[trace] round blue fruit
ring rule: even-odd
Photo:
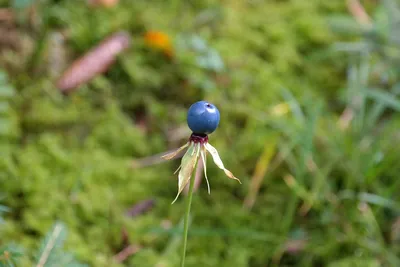
[[[206,101],[198,101],[191,106],[188,111],[187,119],[187,123],[192,132],[196,134],[209,134],[215,131],[219,124],[220,118],[220,114],[218,109],[212,104]]]

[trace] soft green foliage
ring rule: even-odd
[[[6,245],[2,245],[0,248],[0,267],[11,267],[18,266],[17,263],[23,252],[21,248],[13,243],[10,243]]]
[[[61,223],[56,223],[53,228],[48,233],[41,243],[38,251],[34,257],[34,259],[38,266],[45,267],[57,266],[76,267],[85,267],[86,265],[81,264],[75,261],[74,257],[68,253],[62,250],[67,234],[65,226]]]
[[[5,206],[4,205],[0,205],[0,223],[4,222],[3,221],[2,215],[10,210]]]
[[[36,252],[30,253],[24,253],[20,247],[12,243],[0,247],[0,267],[7,266],[11,267],[14,266],[25,266],[30,265],[33,261],[37,267],[50,267],[55,266],[78,267],[86,267],[87,265],[77,262],[73,255],[67,252],[63,251],[63,247],[67,234],[66,228],[63,224],[58,222],[52,228],[39,243],[39,247]]]
[[[19,1],[17,21],[15,27],[20,37],[18,48],[0,47],[0,130],[1,138],[0,179],[1,204],[9,208],[0,227],[0,256],[13,241],[23,248],[22,266],[35,266],[42,253],[34,254],[40,247],[44,249],[54,229],[48,232],[57,221],[64,222],[69,235],[58,235],[65,243],[62,252],[53,255],[55,261],[74,259],[95,267],[149,266],[171,267],[179,264],[181,224],[184,208],[183,195],[174,205],[170,205],[176,193],[176,177],[173,173],[180,161],[132,169],[132,159],[153,155],[183,145],[190,133],[185,124],[186,109],[195,101],[206,99],[218,106],[221,113],[221,123],[218,130],[210,136],[211,143],[217,148],[226,167],[242,181],[242,185],[226,177],[219,168],[208,163],[207,170],[212,190],[209,196],[204,181],[193,197],[186,266],[256,267],[267,266],[400,266],[400,200],[399,129],[400,123],[398,37],[396,24],[400,18],[392,0],[368,7],[374,24],[371,29],[362,28],[346,13],[344,1],[296,0],[284,1],[168,1],[122,0],[113,8],[89,7],[85,1],[35,1],[32,17],[28,16],[29,1]],[[133,44],[108,71],[65,97],[53,85],[57,73],[108,35],[123,28],[133,35]],[[250,191],[257,161],[269,144],[278,148],[265,174],[252,209],[242,203]],[[163,31],[169,35],[174,44],[172,60],[146,45],[142,37],[147,30]],[[126,216],[126,209],[145,199],[156,199],[156,206],[147,213],[133,218]],[[127,239],[141,249],[120,263],[113,257],[126,246]],[[289,107],[289,113],[279,115],[271,111],[282,102]],[[53,42],[61,31],[65,36],[65,41]]]
[[[7,76],[6,76],[5,72],[0,69],[0,151],[1,149],[0,156],[5,158],[9,152],[9,148],[8,143],[10,136],[10,132],[12,132],[13,125],[13,121],[12,110],[10,103],[10,99],[14,96],[15,92],[13,88],[8,84]],[[4,222],[3,221],[3,214],[9,211],[9,208],[6,206],[1,204],[4,197],[0,191],[0,223]]]
[[[14,116],[13,110],[11,106],[11,98],[15,95],[15,91],[13,87],[9,84],[7,75],[0,67],[0,140],[2,149],[6,144],[9,138],[14,136],[12,134],[16,127],[13,114]],[[3,148],[2,151],[3,153]]]

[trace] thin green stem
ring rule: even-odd
[[[181,262],[180,266],[183,267],[184,267],[185,263],[186,250],[187,244],[187,240],[189,225],[190,212],[192,199],[193,193],[194,183],[195,177],[192,177],[190,180],[189,190],[186,202],[186,208],[184,220],[183,244],[181,258]]]

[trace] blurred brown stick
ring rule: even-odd
[[[67,69],[57,82],[57,86],[62,92],[66,93],[88,82],[96,76],[108,70],[109,67],[115,62],[117,55],[129,47],[131,42],[131,37],[129,33],[122,31],[120,31],[107,38],[80,58],[74,61],[71,66]]]
[[[362,5],[359,1],[360,0],[348,0],[347,3],[347,5],[348,9],[355,19],[360,25],[368,27],[368,28],[372,27],[372,22],[370,18]]]
[[[117,254],[114,256],[114,260],[119,263],[123,262],[124,261],[130,256],[138,252],[141,248],[140,246],[136,245],[129,245]]]
[[[0,8],[0,22],[10,22],[14,21],[14,15],[12,11],[8,8]]]

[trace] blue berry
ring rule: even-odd
[[[191,106],[188,111],[187,119],[187,123],[192,132],[196,134],[209,134],[215,131],[219,124],[220,118],[220,114],[217,108],[212,104],[208,102],[204,101],[198,101]]]

